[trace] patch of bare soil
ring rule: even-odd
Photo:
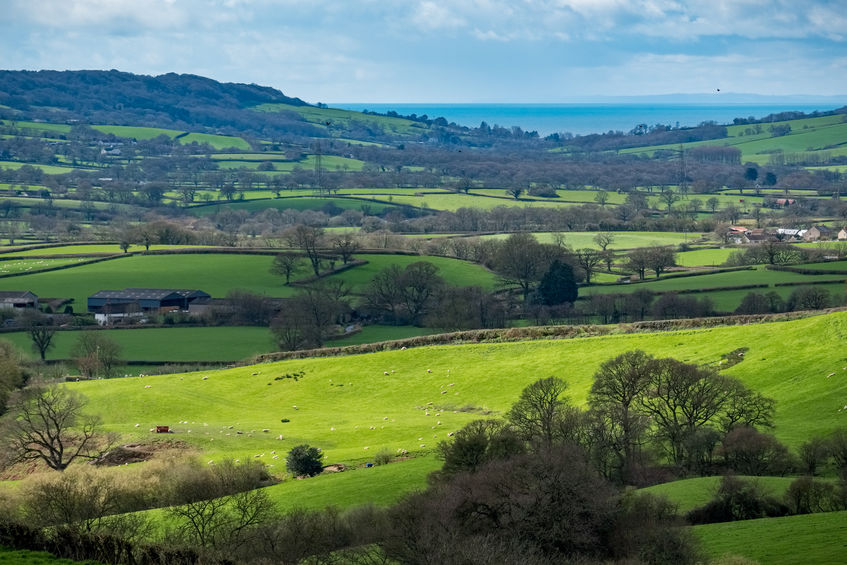
[[[147,461],[157,456],[165,453],[178,452],[182,453],[194,449],[187,442],[176,440],[166,440],[164,441],[155,441],[148,443],[135,443],[122,445],[115,448],[104,454],[100,457],[92,461],[92,464],[98,466],[112,466],[123,465]]]

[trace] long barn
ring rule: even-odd
[[[208,300],[211,296],[202,290],[179,289],[157,289],[129,288],[121,290],[102,290],[90,296],[87,301],[88,311],[94,313],[98,323],[104,324],[118,318],[135,317],[151,313],[163,313],[177,311],[187,311],[191,303],[200,300]]]

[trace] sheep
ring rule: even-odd
[[[829,378],[835,375],[836,373],[834,372],[829,374],[828,374],[826,378]]]
[[[427,369],[427,373],[432,373],[432,370],[431,369]]]
[[[389,372],[388,371],[384,371],[384,375],[387,376],[389,375]]]
[[[204,376],[203,375],[202,380],[208,380],[209,377],[208,376]]]
[[[268,428],[264,428],[263,430],[262,428],[262,432],[267,433],[270,431]]]
[[[144,389],[145,388],[146,389],[150,389],[151,387],[151,385],[145,385]]]
[[[138,424],[135,424],[136,429],[137,428],[140,427],[140,424],[136,423]]]

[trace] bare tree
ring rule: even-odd
[[[599,232],[594,236],[593,240],[601,249],[601,250],[605,251],[609,245],[613,243],[615,239],[615,235],[610,232]]]
[[[90,378],[97,376],[103,376],[108,377],[112,376],[120,360],[121,349],[119,344],[98,332],[81,332],[71,351],[71,355],[75,358],[80,371],[85,377]]]
[[[37,313],[28,314],[24,319],[24,325],[28,334],[32,341],[32,346],[34,350],[38,352],[42,361],[44,361],[47,351],[54,346],[53,339],[57,329],[51,325],[51,321],[47,317]]]
[[[41,460],[50,468],[62,471],[78,458],[95,458],[103,452],[97,434],[99,418],[83,413],[88,401],[83,395],[61,386],[31,387],[15,393],[10,402],[8,412],[4,417],[2,436],[7,444],[10,462]]]
[[[291,277],[299,268],[302,257],[289,253],[280,253],[275,256],[270,271],[271,273],[285,277],[285,284],[289,286]]]
[[[360,244],[352,232],[346,232],[336,235],[331,242],[332,248],[339,254],[344,264],[347,264],[352,258],[355,253],[360,249]]]
[[[575,251],[575,257],[578,265],[581,267],[585,274],[586,283],[591,283],[591,277],[603,260],[601,254],[596,250],[589,248],[583,248]]]
[[[323,243],[323,228],[308,226],[300,224],[287,231],[286,236],[291,246],[302,250],[310,262],[314,272],[315,276],[320,276],[321,256],[320,258],[319,250]]]

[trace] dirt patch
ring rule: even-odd
[[[192,448],[186,441],[156,441],[149,443],[138,443],[126,444],[115,448],[96,459],[91,462],[96,466],[112,466],[123,465],[147,461],[155,457],[159,453],[173,451],[186,451]]]
[[[327,473],[332,473],[343,472],[348,468],[342,464],[333,464],[331,465],[324,466],[322,472]]]

